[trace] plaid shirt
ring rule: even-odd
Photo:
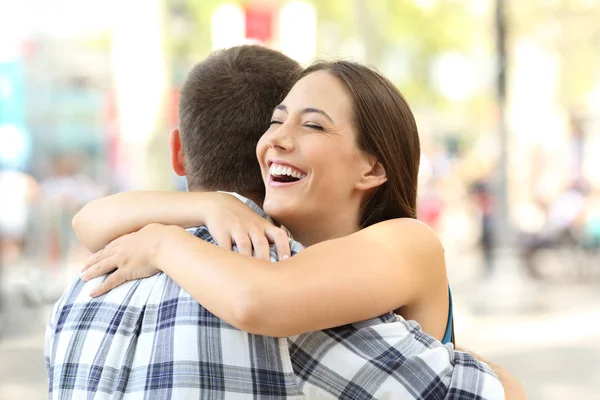
[[[162,272],[149,278],[128,282],[101,297],[92,299],[87,294],[106,277],[100,277],[86,283],[78,279],[67,289],[53,310],[47,327],[45,356],[49,378],[49,399],[281,399],[504,399],[503,390],[493,371],[466,353],[453,351],[451,345],[444,346],[419,330],[419,325],[392,314],[338,328],[304,334],[289,338],[275,338],[253,335],[236,329],[210,313]],[[201,226],[192,232],[201,239],[215,243],[206,228]],[[290,241],[293,255],[303,248],[296,242]],[[252,202],[245,202],[265,218],[264,212]],[[270,258],[277,259],[273,248]]]

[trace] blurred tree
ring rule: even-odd
[[[193,65],[207,56],[212,49],[211,32],[211,20],[214,9],[225,1],[220,0],[166,0],[166,17],[169,22],[165,31],[165,42],[166,50],[170,60],[173,84],[178,87],[183,81],[189,70]],[[242,4],[245,2],[233,0],[228,2]]]
[[[530,37],[535,39],[541,46],[557,53],[561,64],[560,69],[560,79],[558,99],[561,104],[567,108],[580,107],[600,78],[597,71],[600,60],[599,46],[600,42],[600,2],[596,1],[576,0],[545,1],[537,0],[535,1],[511,2],[512,12],[511,18],[513,26],[513,40],[519,37]]]
[[[475,21],[466,2],[446,1],[431,1],[432,6],[427,7],[416,1],[383,0],[379,1],[355,0],[329,0],[325,1],[312,1],[317,11],[319,22],[319,49],[322,56],[360,57],[368,64],[380,68],[386,56],[399,48],[407,56],[401,61],[409,64],[397,66],[406,70],[409,78],[402,82],[396,82],[411,100],[441,106],[448,105],[446,101],[431,83],[430,65],[440,54],[447,51],[468,52],[481,34],[482,24]],[[167,16],[170,22],[165,33],[167,49],[172,59],[174,83],[181,82],[190,67],[208,54],[211,49],[211,17],[215,8],[224,2],[220,0],[167,0]],[[343,42],[359,41],[364,54],[341,54],[332,49],[335,45],[339,51],[338,37]],[[286,0],[260,0],[268,6],[281,6]],[[230,3],[246,4],[257,0],[235,0]],[[325,45],[327,41],[331,42],[330,46]],[[329,30],[322,28],[333,27]]]
[[[428,2],[385,0],[377,1],[355,0],[314,1],[320,20],[337,24],[342,38],[347,40],[356,37],[364,47],[364,61],[368,64],[377,67],[383,66],[386,56],[397,51],[404,55],[397,62],[407,64],[396,67],[406,70],[407,79],[397,83],[405,95],[413,102],[429,104],[431,106],[445,106],[449,103],[434,86],[431,77],[431,66],[442,53],[452,51],[467,54],[477,44],[477,40],[481,35],[482,25],[475,20],[465,2],[432,0]],[[384,72],[391,76],[395,74]]]

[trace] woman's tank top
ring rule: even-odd
[[[455,344],[454,334],[453,321],[453,305],[451,291],[449,286],[448,290],[449,298],[449,308],[447,324],[445,333],[442,342],[443,344],[450,343]]]

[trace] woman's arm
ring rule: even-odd
[[[150,223],[157,223],[180,226],[184,228],[203,224],[201,209],[202,201],[206,197],[206,193],[194,192],[154,192],[135,191],[119,193],[95,200],[84,206],[75,216],[72,222],[73,228],[80,242],[91,251],[95,252],[103,248],[109,243],[120,236],[137,231]]]
[[[285,336],[337,326],[371,318],[401,307],[418,303],[425,297],[447,292],[447,281],[442,246],[434,233],[422,223],[408,218],[380,223],[349,236],[316,244],[287,260],[274,264],[236,254],[199,240],[181,229],[156,225],[147,228],[145,237],[125,238],[100,259],[114,261],[101,261],[91,269],[93,273],[114,269],[115,265],[124,271],[121,275],[116,272],[100,286],[97,293],[101,294],[135,275],[127,271],[127,261],[134,258],[127,255],[127,249],[139,247],[137,243],[156,243],[150,256],[144,259],[166,273],[210,311],[237,328],[254,333],[272,336]],[[122,248],[126,255],[116,257]]]
[[[231,249],[233,243],[237,245],[241,254],[252,255],[254,249],[257,257],[269,260],[269,240],[275,244],[279,258],[290,254],[288,239],[286,233],[258,215],[235,197],[225,193],[209,192],[152,192],[134,191],[120,193],[93,201],[85,206],[75,215],[72,224],[78,238],[83,245],[93,252],[98,251],[120,236],[138,231],[148,224],[155,223],[178,226],[183,228],[206,225],[217,242],[222,248]]]

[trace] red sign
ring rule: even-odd
[[[247,39],[252,39],[260,41],[264,43],[269,42],[273,36],[273,10],[262,5],[253,5],[251,4],[246,7],[246,30],[245,34]]]

